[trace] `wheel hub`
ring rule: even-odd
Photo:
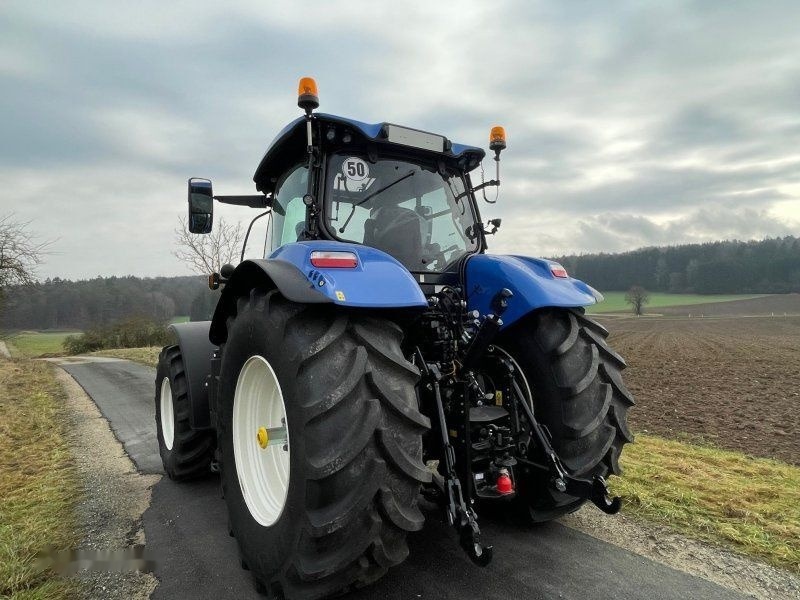
[[[259,429],[257,433],[257,439],[259,446],[263,449],[267,449],[269,441],[269,436],[266,428],[262,426]]]
[[[288,450],[288,434],[285,426],[280,427],[268,428],[262,426],[257,430],[256,438],[260,448],[265,449],[272,445],[283,445],[283,450]]]

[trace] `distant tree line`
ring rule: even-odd
[[[709,243],[645,248],[625,253],[613,254],[603,253],[565,256],[556,258],[572,276],[583,280],[599,290],[627,290],[636,284],[650,291],[679,293],[720,294],[747,293],[777,293],[800,292],[800,238],[788,236],[757,241],[725,241]]]
[[[89,280],[72,281],[56,278],[37,283],[8,287],[0,311],[0,327],[8,329],[84,329],[112,324],[133,317],[145,317],[156,322],[165,322],[175,317],[188,315],[193,320],[209,319],[219,294],[208,289],[206,278],[201,276],[141,278],[131,276],[126,277],[100,277]]]
[[[699,244],[647,248],[619,254],[589,254],[557,257],[571,275],[584,280],[600,290],[627,290],[636,285],[651,291],[682,293],[773,293],[800,292],[800,238],[789,236],[750,242],[728,241]],[[0,308],[0,327],[8,329],[85,329],[104,326],[138,316],[162,322],[187,314],[194,321],[210,319],[220,292],[210,292],[203,276],[141,278],[131,277],[100,277],[89,280],[72,281],[57,278],[35,283],[7,287]]]

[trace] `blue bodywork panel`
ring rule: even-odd
[[[478,254],[469,258],[466,269],[466,296],[469,310],[477,310],[483,315],[492,312],[491,303],[496,294],[503,288],[508,288],[515,294],[502,318],[504,329],[532,311],[544,307],[581,307],[594,304],[601,300],[602,296],[590,286],[581,281],[570,277],[557,279],[551,272],[551,265],[558,264],[544,259],[516,256],[500,256],[484,254]]]
[[[334,303],[342,306],[382,308],[427,307],[427,301],[418,283],[407,269],[393,257],[377,249],[362,245],[331,241],[304,241],[283,245],[271,255],[269,259],[289,262],[298,268],[313,289],[325,295]],[[358,265],[354,268],[320,268],[312,265],[310,259],[311,251],[349,251],[357,255]]]

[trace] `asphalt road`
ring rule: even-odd
[[[494,544],[494,562],[484,570],[472,565],[458,546],[453,533],[434,515],[430,516],[423,531],[410,535],[410,558],[373,586],[347,596],[351,599],[409,599],[426,598],[467,600],[500,599],[664,599],[741,599],[745,596],[655,562],[554,522],[527,531],[502,523],[482,521],[485,540]],[[178,485],[165,477],[153,489],[151,505],[143,515],[148,554],[156,558],[155,576],[161,581],[152,599],[257,598],[250,574],[241,569],[235,540],[228,535],[226,507],[219,495],[217,478]],[[162,473],[155,434],[154,409],[154,369],[117,359],[93,359],[60,363],[92,397],[140,471],[150,473]]]

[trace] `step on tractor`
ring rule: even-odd
[[[209,276],[209,286],[222,289],[211,321],[172,325],[175,341],[159,354],[155,399],[157,435],[165,472],[177,482],[219,471],[231,532],[260,592],[273,597],[295,599],[321,598],[375,581],[408,556],[407,535],[420,530],[437,506],[472,562],[485,567],[493,558],[493,548],[481,535],[478,514],[515,515],[519,524],[546,521],[574,511],[588,500],[609,515],[618,512],[621,499],[609,495],[605,477],[620,473],[620,451],[633,439],[625,420],[634,401],[619,375],[626,363],[606,342],[608,331],[585,315],[584,307],[602,301],[602,295],[551,259],[486,254],[488,237],[497,233],[501,219],[481,220],[478,197],[494,204],[487,188],[499,189],[500,155],[507,142],[503,127],[492,127],[489,146],[496,164],[494,180],[483,180],[483,149],[459,144],[441,135],[388,123],[370,124],[314,111],[320,106],[315,81],[300,79],[298,106],[306,112],[278,133],[254,173],[257,195],[214,196],[210,180],[193,178],[188,181],[189,227],[197,235],[211,232],[214,201],[257,209],[268,221],[264,258],[244,260]],[[472,174],[480,166],[481,183],[473,183]]]

